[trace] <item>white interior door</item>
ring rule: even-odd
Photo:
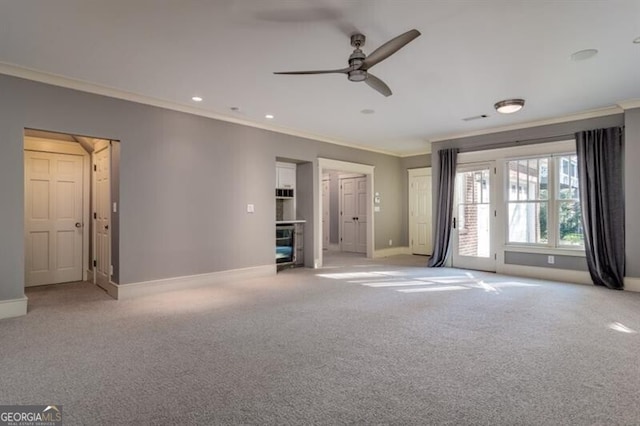
[[[328,249],[330,244],[330,180],[323,180],[322,185],[322,205],[323,213],[322,217],[323,237],[323,249]]]
[[[421,169],[409,170],[409,203],[410,221],[409,226],[411,250],[413,254],[428,255],[432,255],[432,183],[431,168],[423,168]]]
[[[111,209],[110,186],[110,144],[93,154],[94,173],[94,231],[95,235],[94,256],[94,275],[97,284],[104,287],[110,280],[110,217]]]
[[[83,277],[82,271],[83,229],[82,223],[83,203],[83,157],[75,155],[25,151],[25,286],[32,286],[77,281],[81,281]]]
[[[347,252],[366,253],[367,241],[367,181],[366,177],[354,177],[352,178],[340,178],[340,185],[341,215],[341,227],[340,231],[341,245],[341,250]]]
[[[456,267],[479,270],[495,271],[496,267],[495,253],[492,238],[492,225],[495,215],[492,186],[493,176],[496,170],[492,163],[462,166],[458,166],[455,185],[455,199],[453,213],[453,248],[452,265]]]

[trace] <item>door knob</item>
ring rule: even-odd
[[[105,230],[108,230],[109,228],[108,224],[107,226],[106,224],[104,227]]]
[[[75,225],[76,228],[81,228],[82,226],[83,225],[79,222],[76,222]]]

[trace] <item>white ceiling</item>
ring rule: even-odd
[[[16,74],[22,68],[118,90],[113,94],[157,101],[183,109],[196,108],[207,115],[402,155],[428,151],[430,141],[450,136],[533,122],[612,106],[623,100],[640,98],[640,45],[631,42],[640,35],[640,0],[535,1],[321,0],[0,0],[0,52],[1,72]],[[289,76],[273,75],[273,71],[343,68],[351,51],[348,35],[357,30],[368,37],[363,51],[368,54],[383,43],[414,27],[423,35],[371,70],[395,92],[387,99],[364,84],[349,82],[344,75]],[[526,107],[515,115],[499,115],[492,109],[495,101],[516,97],[526,98]],[[599,49],[598,56],[577,63],[570,59],[571,52],[589,48]],[[488,119],[466,122],[462,118],[488,113]],[[193,104],[191,96],[200,94],[205,102]],[[376,114],[361,114],[362,109],[374,109]],[[272,121],[263,118],[267,112],[276,116]]]

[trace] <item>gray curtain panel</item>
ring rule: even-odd
[[[622,289],[624,276],[625,236],[623,161],[623,149],[622,130],[619,126],[612,128],[591,130],[576,133],[577,152],[579,172],[580,195],[587,261],[589,271],[594,284],[614,289]]]
[[[439,160],[438,193],[437,203],[435,235],[434,234],[433,254],[428,262],[428,267],[440,267],[444,266],[450,251],[452,222],[452,214],[456,171],[456,167],[458,148],[438,150]]]

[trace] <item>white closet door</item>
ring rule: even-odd
[[[82,156],[41,152],[25,151],[25,286],[33,286],[82,280],[82,258],[83,228],[82,224],[83,188],[82,174],[83,162]]]
[[[110,220],[111,210],[110,187],[110,145],[94,154],[94,160],[95,203],[94,207],[95,219],[95,252],[94,257],[96,266],[95,271],[97,283],[102,286],[108,284],[110,277]]]

